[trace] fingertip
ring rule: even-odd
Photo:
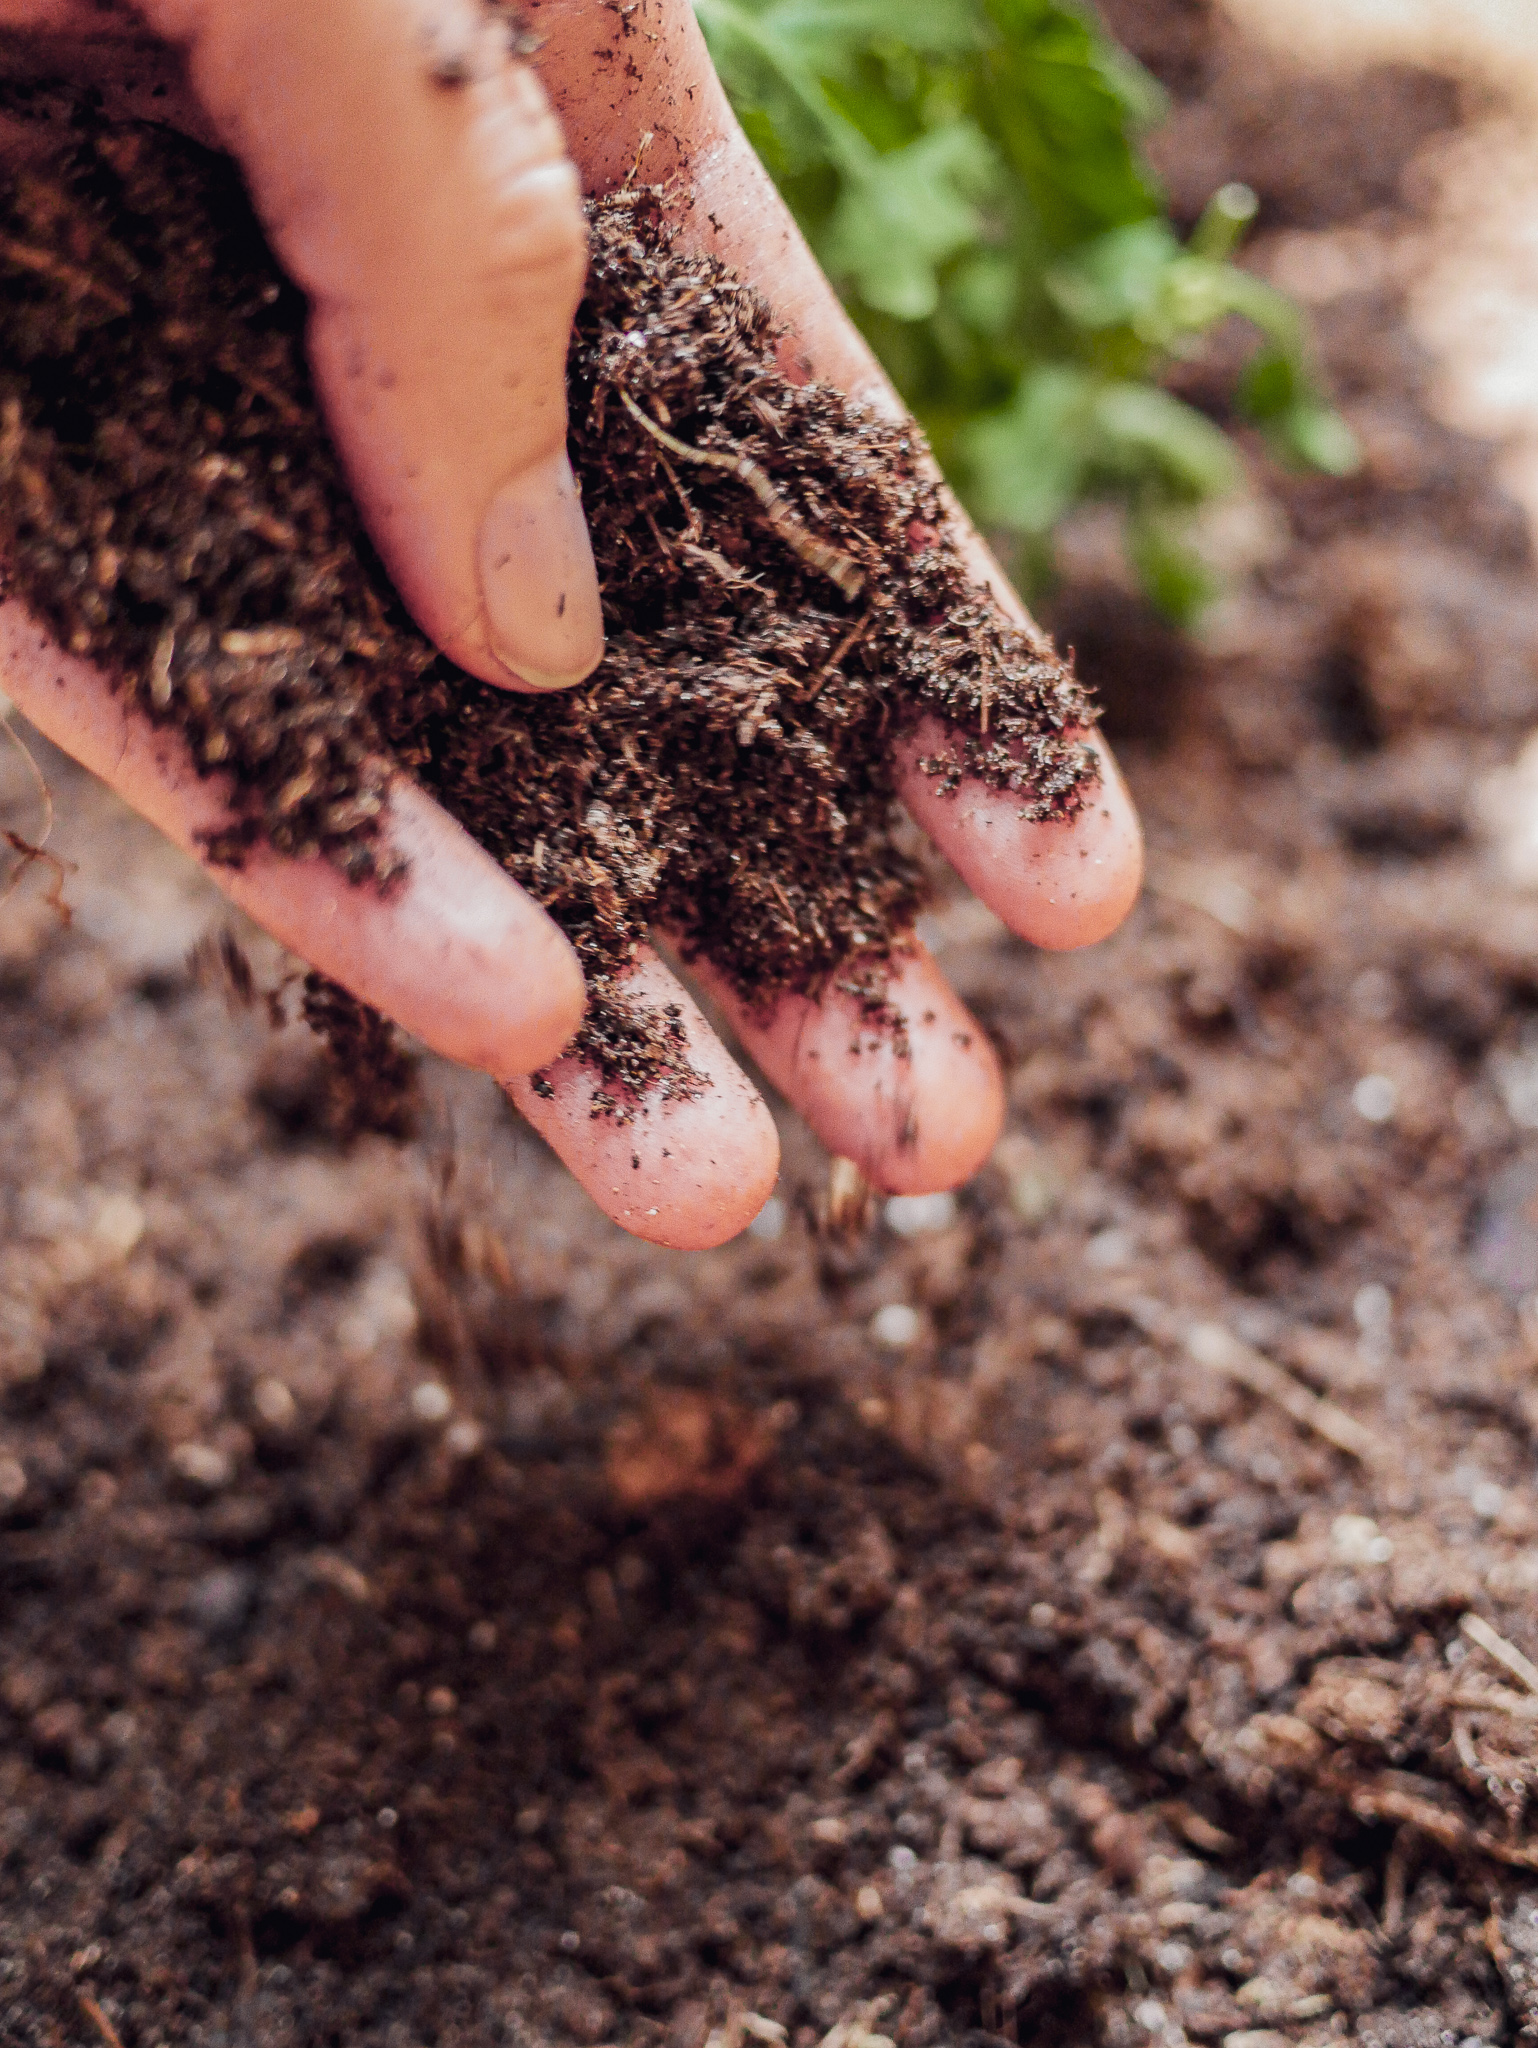
[[[692,969],[727,1010],[747,1050],[802,1115],[831,1152],[854,1160],[874,1186],[893,1194],[938,1192],[958,1186],[983,1166],[1002,1129],[1006,1102],[999,1064],[987,1037],[949,987],[929,952],[914,940],[910,950],[896,957],[884,1001],[898,1021],[868,1017],[857,999],[835,989],[818,999],[784,997],[764,1019],[754,1015],[704,961]]]
[[[594,1099],[605,1084],[594,1064],[572,1055],[555,1061],[533,1079],[517,1078],[506,1083],[511,1098],[605,1215],[638,1238],[675,1250],[712,1249],[738,1235],[762,1209],[777,1182],[780,1158],[778,1133],[766,1105],[714,1035],[695,1005],[656,956],[642,955],[626,992],[648,1003],[677,1003],[687,1035],[687,1057],[699,1081],[691,1093],[666,1102],[659,1091],[637,1103],[622,1102],[618,1111]]]
[[[917,764],[922,756],[944,749],[945,731],[928,720],[901,746],[901,795],[912,816],[977,895],[1019,936],[1046,950],[1072,950],[1096,943],[1118,929],[1140,895],[1143,875],[1143,841],[1136,811],[1110,748],[1097,732],[1082,735],[1099,760],[1099,778],[1078,815],[1070,821],[1033,822],[1020,818],[1020,798],[969,779],[953,795],[943,795]]]

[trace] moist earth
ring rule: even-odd
[[[917,734],[942,790],[970,774],[1014,795],[1028,818],[1073,817],[1092,778],[1090,699],[1040,635],[1008,623],[970,581],[944,520],[943,492],[919,432],[782,372],[773,321],[755,293],[715,261],[676,250],[657,190],[633,185],[590,207],[590,273],[569,359],[570,443],[603,587],[607,655],[589,683],[540,698],[479,683],[440,657],[407,618],[369,547],[322,426],[305,368],[303,299],[277,270],[231,166],[189,141],[145,125],[110,126],[80,99],[32,90],[20,102],[48,156],[8,178],[0,205],[0,517],[9,584],[73,652],[96,660],[141,714],[184,735],[199,772],[231,778],[235,816],[209,843],[214,860],[236,864],[257,836],[294,857],[322,852],[363,886],[399,880],[382,826],[392,768],[407,767],[552,914],[576,944],[590,998],[575,1044],[600,1070],[595,1105],[625,1116],[640,1097],[690,1094],[700,1085],[677,1011],[628,996],[623,975],[654,922],[689,956],[704,951],[749,1005],[847,983],[880,1015],[888,960],[924,898],[923,871],[896,835],[894,746]]]
[[[0,913],[0,1379],[0,2038],[26,2048],[246,2043],[523,2044],[946,2043],[1510,2044],[1538,2037],[1538,1848],[1527,1815],[1535,1768],[1538,1360],[1538,914],[1469,832],[1469,789],[1538,725],[1538,608],[1526,522],[1494,484],[1492,452],[1442,429],[1386,263],[1319,307],[1321,354],[1366,455],[1347,485],[1256,472],[1280,509],[1269,549],[1201,650],[1164,633],[1076,540],[1054,621],[1106,698],[1150,830],[1151,889],[1122,934],[1086,956],[1037,956],[954,892],[923,927],[1006,1060],[1011,1126],[992,1163],[953,1203],[892,1204],[854,1241],[814,1227],[827,1161],[788,1115],[782,1190],[752,1233],[714,1254],[664,1255],[607,1226],[487,1082],[423,1061],[414,1140],[348,1135],[308,1032],[271,1033],[262,996],[295,1010],[282,963],[223,918],[192,868],[32,738],[54,796],[67,927],[34,861]],[[1415,231],[1413,159],[1461,110],[1445,81],[1397,71],[1304,86],[1193,6],[1118,3],[1113,18],[1176,95],[1160,160],[1187,215],[1229,175],[1260,191],[1259,266],[1357,228],[1389,245]],[[5,828],[35,844],[41,801],[19,753],[6,754]],[[1216,410],[1230,381],[1221,349],[1183,388]]]

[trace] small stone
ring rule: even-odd
[[[178,1476],[193,1486],[208,1492],[218,1491],[228,1485],[233,1475],[231,1461],[224,1452],[211,1445],[192,1441],[176,1445],[170,1453],[170,1463]]]
[[[1376,1522],[1369,1517],[1356,1514],[1343,1514],[1335,1518],[1330,1531],[1330,1549],[1332,1562],[1352,1568],[1389,1563],[1394,1555],[1394,1541],[1381,1533]]]
[[[146,1219],[142,1208],[132,1195],[122,1191],[116,1191],[106,1195],[99,1204],[92,1226],[93,1235],[124,1258],[138,1245],[146,1230]]]
[[[425,1702],[427,1710],[434,1717],[447,1717],[457,1710],[459,1702],[456,1693],[448,1686],[435,1686],[428,1691]]]
[[[863,1921],[872,1923],[882,1918],[884,1913],[884,1902],[878,1888],[873,1885],[865,1885],[860,1888],[856,1895],[855,1904],[856,1912]]]
[[[1108,1228],[1099,1231],[1086,1242],[1084,1254],[1085,1263],[1099,1270],[1114,1270],[1132,1264],[1136,1254],[1135,1241],[1127,1231],[1115,1228]]]
[[[905,1303],[890,1303],[877,1310],[870,1321],[870,1332],[873,1339],[885,1348],[902,1349],[910,1347],[917,1341],[921,1330],[921,1318],[915,1309]]]
[[[912,1238],[945,1230],[954,1225],[958,1212],[956,1198],[951,1192],[918,1195],[894,1196],[885,1203],[883,1214],[887,1226],[901,1237]]]
[[[439,1381],[427,1381],[419,1384],[412,1390],[411,1401],[412,1411],[418,1420],[430,1424],[444,1422],[453,1408],[453,1398],[448,1388]]]
[[[283,1431],[291,1429],[297,1420],[298,1410],[294,1395],[285,1382],[273,1376],[265,1376],[256,1382],[252,1389],[252,1405],[259,1419],[271,1429]]]
[[[246,1566],[234,1565],[211,1569],[194,1583],[187,1600],[187,1617],[208,1637],[221,1638],[235,1635],[245,1625],[255,1600],[258,1582],[255,1572]]]
[[[1389,1076],[1375,1073],[1364,1076],[1355,1085],[1351,1098],[1353,1107],[1364,1120],[1375,1125],[1386,1123],[1392,1119],[1398,1105],[1398,1092],[1395,1084]]]
[[[1482,1202],[1474,1232],[1470,1260],[1476,1278],[1517,1301],[1538,1289],[1538,1156],[1531,1151],[1516,1158],[1493,1177]]]
[[[755,1218],[747,1226],[748,1234],[756,1240],[767,1242],[777,1241],[784,1233],[787,1213],[783,1200],[777,1196],[770,1196]]]

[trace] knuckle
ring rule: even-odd
[[[495,195],[491,228],[485,247],[484,269],[489,282],[513,282],[537,271],[548,281],[552,273],[574,293],[579,290],[586,263],[587,241],[578,180],[574,168],[563,158],[521,167],[513,177],[501,181]]]

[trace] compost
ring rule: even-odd
[[[1313,254],[1338,284],[1316,307],[1321,357],[1366,453],[1346,485],[1255,469],[1283,516],[1205,649],[1169,635],[1076,542],[1054,622],[1097,681],[1150,832],[1152,889],[1121,935],[1084,956],[1035,955],[952,895],[922,929],[1001,1050],[1012,1105],[1005,1144],[952,1208],[890,1210],[854,1245],[808,1227],[828,1162],[786,1112],[780,1206],[734,1246],[684,1258],[608,1226],[486,1080],[423,1061],[420,1138],[343,1140],[309,1033],[271,1034],[259,995],[283,970],[243,931],[255,981],[230,997],[186,953],[225,916],[195,869],[31,735],[54,796],[67,929],[34,862],[0,913],[0,2030],[18,2048],[312,2048],[704,2048],[706,2039],[911,2048],[1330,2048],[1516,2048],[1538,2025],[1534,1698],[1538,1391],[1538,916],[1469,829],[1469,785],[1517,756],[1538,721],[1538,611],[1527,522],[1494,481],[1493,452],[1438,425],[1389,252],[1435,232],[1420,164],[1465,118],[1454,86],[1422,72],[1300,79],[1189,0],[1120,0],[1113,15],[1175,96],[1158,157],[1183,221],[1229,176],[1260,192],[1256,264]],[[26,764],[0,733],[0,826],[35,844],[46,823]],[[1223,339],[1182,385],[1221,418],[1235,369]]]
[[[1025,817],[1073,816],[1090,775],[1090,699],[1044,640],[1010,625],[970,583],[945,528],[941,487],[916,429],[883,421],[823,386],[793,386],[776,365],[777,331],[757,294],[716,262],[675,251],[655,190],[631,187],[591,207],[591,274],[570,357],[571,443],[603,583],[608,655],[588,685],[539,701],[480,684],[435,655],[395,600],[352,509],[305,376],[302,301],[279,275],[231,167],[166,131],[107,127],[85,108],[43,100],[63,161],[10,179],[0,214],[0,516],[11,583],[72,651],[95,658],[140,712],[185,734],[200,771],[234,779],[236,821],[208,846],[215,861],[235,862],[258,835],[286,854],[326,853],[360,884],[393,879],[378,830],[394,768],[412,771],[559,921],[578,946],[591,998],[576,1046],[633,1097],[696,1085],[679,1023],[625,996],[623,972],[654,921],[689,955],[705,951],[751,1005],[844,979],[879,1009],[884,964],[924,900],[921,870],[896,839],[892,743],[928,714],[942,720],[947,742],[925,766],[947,788],[968,774],[1018,794]]]

